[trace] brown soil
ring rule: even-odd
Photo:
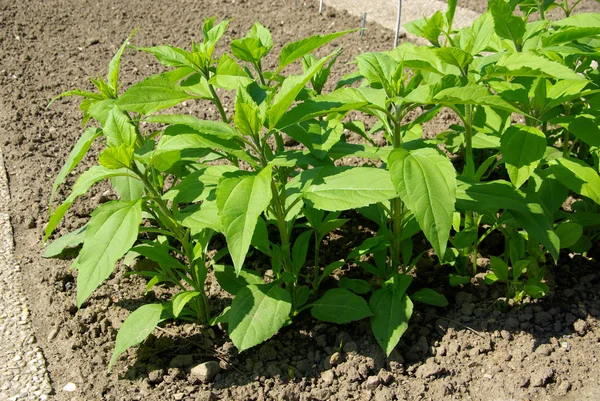
[[[72,1],[16,2],[0,0],[0,46],[3,61],[0,72],[0,144],[4,150],[12,198],[11,215],[15,233],[16,254],[21,264],[34,327],[46,357],[57,400],[312,400],[374,399],[379,401],[402,400],[600,400],[597,364],[600,357],[600,276],[593,261],[566,258],[548,275],[553,289],[549,297],[503,313],[495,305],[502,289],[482,285],[480,277],[464,289],[443,288],[452,305],[444,310],[418,306],[408,331],[391,357],[386,359],[368,329],[368,321],[342,327],[319,323],[305,315],[263,345],[238,355],[221,329],[204,330],[189,324],[167,325],[117,364],[111,376],[105,371],[112,352],[116,331],[131,309],[160,296],[160,292],[143,295],[144,281],[124,276],[122,268],[92,296],[79,312],[75,306],[74,280],[67,261],[40,259],[40,242],[47,217],[47,202],[52,181],[81,131],[77,100],[60,101],[47,110],[48,101],[60,92],[74,88],[91,89],[88,76],[103,75],[113,52],[135,27],[141,27],[133,43],[146,46],[167,43],[186,47],[199,32],[204,17],[234,18],[224,43],[243,34],[257,18],[272,31],[277,45],[314,34],[360,27],[360,21],[341,11],[328,10],[321,17],[313,5],[292,8],[293,1],[220,0],[152,2],[144,0],[116,1]],[[392,33],[370,24],[369,33],[362,41],[356,33],[334,43],[347,49],[336,71],[337,78],[352,69],[346,63],[361,51],[390,49]],[[101,185],[74,206],[61,229],[63,234],[83,224],[96,203],[114,196]],[[125,87],[161,69],[149,56],[127,51],[122,66]],[[220,360],[221,370],[211,384],[197,384],[189,374],[191,366],[210,360]],[[229,300],[212,285],[209,290],[216,312]],[[217,118],[216,109],[203,105],[190,107],[202,118]],[[345,241],[332,241],[328,250],[332,258],[344,251]],[[448,124],[447,116],[428,126],[429,134],[442,131]],[[78,385],[75,393],[67,393],[61,389],[70,381]],[[428,277],[433,268],[422,265],[419,277]],[[345,229],[340,237],[360,235],[355,229]]]

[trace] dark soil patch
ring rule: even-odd
[[[600,353],[600,276],[594,263],[581,259],[564,259],[548,277],[554,288],[550,297],[501,313],[496,304],[501,288],[483,286],[479,277],[463,289],[444,288],[452,305],[444,310],[418,307],[398,350],[386,359],[370,333],[367,321],[341,327],[316,322],[306,314],[267,343],[238,355],[224,331],[217,328],[207,330],[188,324],[170,324],[155,332],[153,337],[118,363],[111,376],[105,372],[118,328],[131,309],[162,295],[159,291],[143,296],[143,279],[123,276],[123,268],[107,281],[78,312],[75,306],[74,280],[67,261],[43,260],[39,255],[51,184],[81,130],[77,100],[60,101],[47,110],[48,101],[62,91],[75,88],[92,89],[88,77],[103,74],[114,51],[135,27],[141,27],[133,43],[140,45],[170,44],[184,46],[199,35],[203,17],[233,18],[224,44],[245,33],[257,18],[272,31],[278,45],[310,35],[360,27],[360,21],[344,12],[331,10],[321,17],[313,5],[294,8],[291,1],[187,1],[153,2],[141,0],[100,2],[55,0],[40,2],[2,2],[0,6],[0,47],[3,61],[0,72],[0,144],[4,150],[12,196],[11,215],[15,233],[16,253],[22,267],[34,327],[46,357],[57,400],[310,400],[401,400],[600,399],[600,385],[596,367]],[[390,49],[393,42],[392,33],[372,24],[364,41],[354,33],[325,48],[342,45],[346,50],[335,73],[338,78],[353,68],[346,64],[360,52]],[[99,186],[74,206],[61,229],[61,235],[83,224],[96,203],[113,197],[107,186]],[[128,51],[121,66],[126,86],[161,69],[149,56]],[[221,370],[210,384],[200,384],[190,372],[194,364],[218,360]],[[207,291],[216,308],[222,308],[229,300],[211,281]],[[218,118],[215,108],[192,104],[188,108],[201,118]],[[329,245],[343,250],[345,238],[361,235],[360,231],[345,229]],[[444,130],[453,119],[446,116],[428,125],[428,136]],[[419,273],[423,278],[439,267],[423,265]],[[78,385],[75,393],[67,393],[61,389],[70,381]],[[327,257],[338,258],[339,249],[324,249]]]

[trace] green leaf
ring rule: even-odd
[[[554,231],[560,240],[560,247],[561,249],[573,247],[579,240],[583,234],[583,226],[577,223],[571,222],[561,222]]]
[[[106,122],[103,126],[103,133],[107,140],[108,147],[117,147],[123,145],[131,147],[135,144],[137,138],[135,128],[126,113],[116,108],[112,108],[108,114]]]
[[[490,259],[490,263],[492,270],[497,278],[501,281],[505,282],[509,282],[509,278],[508,265],[502,259],[491,255]]]
[[[129,36],[121,46],[111,60],[109,64],[107,76],[107,81],[113,92],[113,94],[116,98],[118,87],[118,81],[120,65],[122,55],[129,44],[137,29],[136,28]]]
[[[153,54],[160,63],[168,67],[189,67],[193,69],[197,68],[194,64],[191,53],[183,49],[168,45],[162,45],[148,48],[136,48],[138,50]]]
[[[335,144],[339,142],[344,130],[343,124],[337,119],[327,121],[317,120],[307,121],[301,124],[291,125],[284,129],[284,132],[298,142],[306,146],[312,154],[320,160],[324,160],[328,152]]]
[[[495,31],[498,36],[504,39],[508,39],[514,42],[516,46],[520,45],[526,30],[526,23],[522,18],[513,15],[514,6],[512,7],[505,0],[491,0],[488,4],[488,8],[492,15],[494,22]]]
[[[122,324],[116,337],[115,348],[111,357],[108,368],[109,372],[119,356],[129,348],[143,342],[152,332],[155,328],[162,320],[162,314],[165,306],[161,304],[149,304],[144,305],[132,312]]]
[[[191,229],[192,236],[206,229],[210,229],[222,233],[223,229],[217,205],[215,201],[204,201],[201,205],[195,204],[189,206],[177,214],[177,219],[183,226]]]
[[[425,235],[438,255],[444,255],[450,232],[456,198],[456,173],[452,164],[449,159],[436,149],[428,148],[423,148],[409,152],[403,149],[396,149],[390,154],[389,162],[392,180],[402,200],[415,216]]]
[[[85,232],[87,228],[87,225],[82,226],[82,227],[62,236],[47,246],[42,255],[43,258],[52,258],[60,255],[67,248],[72,248],[77,246],[83,243],[85,238]]]
[[[296,99],[297,96],[310,80],[322,67],[328,61],[329,57],[325,57],[312,65],[304,74],[288,76],[283,82],[280,89],[273,99],[272,104],[268,110],[269,128],[273,129],[286,112],[290,106]]]
[[[494,29],[493,18],[490,12],[486,12],[477,18],[470,29],[470,36],[467,44],[464,49],[473,55],[478,55],[486,49],[492,37]]]
[[[446,16],[446,20],[448,24],[450,31],[450,27],[452,27],[453,22],[458,0],[449,0],[448,3],[448,9],[445,15]]]
[[[294,242],[292,250],[292,261],[295,271],[296,272],[300,272],[306,261],[309,243],[311,238],[312,238],[313,230],[309,229],[300,234]]]
[[[329,290],[319,299],[312,304],[311,313],[314,318],[322,321],[339,324],[344,324],[362,319],[373,315],[366,301],[361,297],[346,289],[339,288],[335,288]]]
[[[239,87],[245,87],[252,83],[253,79],[249,77],[247,73],[242,69],[236,61],[227,54],[224,54],[219,60],[215,75],[210,78],[208,82],[218,87],[230,90],[236,89]]]
[[[425,304],[430,305],[441,307],[445,307],[448,305],[448,301],[444,295],[439,293],[434,290],[428,288],[424,288],[411,295],[411,299]]]
[[[215,265],[213,266],[215,277],[219,284],[224,290],[233,295],[237,295],[240,290],[250,285],[264,284],[259,272],[243,269],[236,273],[234,267],[229,265]]]
[[[363,167],[329,167],[322,169],[314,169],[305,171],[299,176],[299,180],[308,183],[312,177],[312,183],[303,188],[303,196],[314,208],[331,211],[349,210],[388,200],[397,196],[388,171],[382,169]],[[322,173],[315,177],[314,173]]]
[[[110,181],[113,187],[121,200],[131,201],[132,200],[136,200],[142,197],[144,193],[144,185],[142,181],[138,178],[128,177],[130,176],[124,177],[116,176],[118,177],[111,177]]]
[[[544,77],[580,81],[586,79],[569,68],[545,57],[530,53],[517,52],[503,55],[491,69],[487,74],[491,76],[502,76],[515,77],[519,76],[530,77]]]
[[[240,352],[259,344],[265,341],[277,333],[287,320],[292,306],[292,300],[289,292],[275,284],[262,284],[258,285],[250,285],[241,289],[234,298],[229,315],[229,332],[231,340]]]
[[[44,240],[45,240],[50,236],[69,208],[76,198],[86,193],[91,186],[100,181],[111,177],[124,176],[135,178],[138,178],[126,169],[113,170],[100,166],[93,166],[82,174],[75,183],[69,196],[60,206],[56,208],[50,217],[47,226],[46,225]]]
[[[246,89],[240,86],[237,91],[236,95],[234,119],[235,124],[237,128],[242,134],[254,137],[260,134],[262,128],[263,122],[261,118],[259,107],[246,90]]]
[[[280,71],[288,65],[307,54],[332,41],[346,34],[355,31],[353,30],[348,30],[346,31],[339,32],[321,36],[322,35],[317,35],[306,38],[299,41],[290,43],[283,47],[279,57],[279,65],[278,72]]]
[[[528,214],[529,209],[523,193],[519,191],[509,182],[502,180],[472,183],[462,178],[458,182],[456,208],[465,211],[475,211],[482,213],[488,211],[495,213],[502,209],[517,210]]]
[[[554,26],[567,26],[571,27],[592,28],[596,28],[600,26],[600,14],[596,13],[583,13],[579,14],[573,15],[567,18],[562,19],[558,21],[553,21],[552,24]]]
[[[77,306],[80,307],[93,291],[113,272],[116,262],[128,252],[137,239],[139,227],[142,220],[142,200],[130,202],[122,201],[114,201],[99,206],[93,213],[89,222],[83,247],[75,263],[78,272],[77,279]]]
[[[600,205],[600,177],[596,171],[584,162],[570,157],[560,157],[550,162],[550,169],[562,184],[572,191],[578,194],[589,198]]]
[[[404,291],[394,291],[393,286],[387,286],[374,292],[370,300],[369,305],[374,314],[371,318],[371,327],[374,335],[377,341],[388,357],[398,343],[401,337],[408,328],[408,323],[413,311],[413,303]]]
[[[120,147],[107,148],[99,154],[99,164],[107,168],[112,169],[131,168],[133,157],[134,149],[125,145],[118,146]]]
[[[163,109],[174,106],[186,100],[194,98],[186,93],[177,85],[164,79],[158,78],[150,78],[132,86],[124,93],[119,98],[115,104],[122,110],[138,112],[145,115],[150,114]]]
[[[511,210],[510,213],[520,225],[522,227],[527,231],[530,237],[534,238],[546,247],[555,261],[557,261],[560,248],[560,240],[554,232],[551,222],[545,213],[541,205],[534,203],[527,203],[528,212],[523,212],[519,210]]]
[[[436,53],[441,60],[451,65],[458,67],[462,71],[466,71],[469,64],[473,61],[473,57],[468,53],[460,49],[452,47],[442,47],[444,48],[437,49]]]
[[[64,183],[67,176],[71,171],[73,171],[87,153],[87,152],[96,138],[101,135],[102,131],[97,128],[88,128],[83,133],[74,146],[57,176],[53,185],[49,203],[52,204],[54,197],[59,186]]]
[[[185,291],[178,293],[174,296],[172,300],[173,308],[173,315],[176,319],[180,314],[185,306],[194,298],[201,295],[201,292],[197,291]]]
[[[131,251],[157,263],[162,268],[166,268],[174,270],[185,271],[186,267],[177,259],[171,255],[172,248],[166,243],[162,243],[157,240],[140,244],[139,244],[132,248]]]
[[[371,53],[364,53],[357,56],[356,60],[359,71],[369,83],[372,87],[383,87],[390,97],[394,95],[390,85],[390,82],[399,63],[385,53]]]
[[[365,294],[371,292],[373,288],[367,281],[360,279],[352,279],[345,277],[339,280],[338,287],[340,288],[347,289],[357,294]]]
[[[452,106],[458,104],[471,104],[491,107],[522,114],[520,110],[516,108],[496,95],[492,95],[486,87],[472,83],[470,83],[463,87],[455,87],[444,89],[439,92],[433,97],[433,101],[442,104]]]
[[[271,168],[267,167],[257,174],[248,174],[244,173],[232,174],[223,179],[218,186],[216,195],[218,208],[224,232],[236,272],[240,272],[249,248],[256,224],[258,218],[271,202]]]
[[[501,137],[501,150],[511,182],[518,188],[522,186],[527,181],[539,164],[545,153],[546,147],[546,138],[544,134],[536,128],[517,124],[508,128]]]
[[[201,120],[193,116],[180,114],[174,114],[172,115],[161,115],[149,116],[143,120],[146,122],[160,123],[170,125],[183,125],[205,134],[225,138],[230,138],[237,137],[238,135],[234,128],[222,122],[206,120]]]
[[[210,90],[210,87],[207,79],[199,73],[193,73],[186,78],[180,81],[180,85],[181,89],[188,93],[192,94],[200,98],[205,99],[213,99],[213,96]]]
[[[600,128],[595,120],[594,116],[587,114],[579,114],[572,116],[564,116],[551,120],[551,123],[559,125],[573,134],[582,141],[592,146],[600,146]]]

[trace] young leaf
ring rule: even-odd
[[[372,287],[367,281],[359,279],[350,279],[344,276],[338,283],[339,288],[347,289],[357,294],[366,294],[372,291],[373,289]]]
[[[508,265],[500,258],[491,255],[490,262],[491,268],[495,275],[500,281],[507,282],[509,281],[508,272]]]
[[[157,46],[148,48],[136,48],[139,50],[153,54],[160,63],[168,67],[188,67],[192,69],[196,69],[191,53],[183,49],[177,47],[166,45]]]
[[[131,347],[141,343],[150,335],[155,328],[162,320],[162,314],[165,306],[161,304],[149,304],[144,305],[132,312],[122,324],[116,337],[115,348],[109,363],[108,370],[110,373],[111,368],[121,354]]]
[[[536,128],[518,124],[510,127],[503,134],[501,140],[501,150],[511,182],[518,188],[522,186],[527,181],[539,164],[545,153],[546,147],[546,138],[544,134]]]
[[[202,294],[198,291],[185,291],[178,293],[173,297],[172,301],[173,315],[176,319],[180,314],[185,306],[194,298]]]
[[[579,114],[572,116],[564,116],[551,120],[551,123],[559,125],[573,134],[582,141],[592,146],[600,146],[600,128],[595,120],[594,116],[587,114]]]
[[[107,76],[107,81],[113,93],[113,97],[117,97],[118,83],[118,79],[121,59],[122,55],[129,44],[137,29],[136,28],[129,36],[121,46],[111,60],[109,66]]]
[[[496,214],[500,209],[517,210],[525,213],[529,212],[528,206],[523,193],[515,188],[509,182],[502,180],[483,182],[471,183],[463,179],[458,181],[456,206],[458,210],[469,211],[475,211],[482,213],[489,211]]]
[[[193,116],[181,114],[172,114],[168,115],[156,115],[147,117],[144,121],[149,122],[160,123],[170,125],[183,125],[191,128],[204,134],[224,138],[230,138],[237,137],[238,135],[234,128],[222,122],[205,120],[201,120]]]
[[[259,344],[276,334],[287,320],[292,306],[292,300],[289,292],[275,284],[250,285],[243,288],[237,293],[232,303],[228,318],[230,338],[240,352]]]
[[[133,158],[134,148],[122,145],[118,147],[107,148],[99,154],[99,164],[107,168],[112,169],[131,168]]]
[[[568,157],[561,157],[550,162],[550,169],[562,184],[572,191],[580,195],[588,197],[598,204],[600,204],[600,177],[595,170],[582,161]]]
[[[154,113],[159,110],[174,106],[186,100],[194,98],[187,94],[177,85],[164,79],[158,78],[150,78],[132,86],[124,93],[119,97],[116,103],[119,108],[123,110],[137,112],[145,115]]]
[[[58,188],[65,180],[68,174],[76,167],[86,154],[89,149],[96,138],[101,135],[102,131],[97,128],[88,128],[83,133],[71,151],[64,164],[58,174],[53,185],[49,203],[52,204],[53,199]]]
[[[371,327],[374,335],[377,341],[386,354],[389,356],[408,327],[408,322],[412,314],[413,308],[413,303],[405,292],[394,291],[392,286],[386,286],[374,292],[369,303],[370,307],[373,312],[371,319]]]
[[[87,224],[61,237],[54,241],[46,247],[42,256],[44,258],[52,258],[58,256],[67,248],[72,248],[77,246],[83,243],[85,238],[85,232],[87,228]]]
[[[561,222],[554,231],[560,240],[560,247],[561,249],[573,247],[579,240],[583,234],[583,226],[577,223],[571,222]]]
[[[117,193],[120,199],[127,201],[136,200],[142,197],[144,192],[144,184],[139,178],[135,178],[127,176],[125,177],[118,176],[116,177],[112,177],[109,179],[113,187]]]
[[[220,286],[226,291],[233,295],[237,295],[238,292],[249,285],[253,285],[263,284],[263,281],[259,273],[254,271],[242,269],[237,274],[233,266],[227,265],[214,265],[213,267],[215,276]]]
[[[513,15],[514,6],[512,7],[504,0],[490,0],[488,7],[493,17],[495,32],[499,37],[513,41],[518,51],[526,30],[526,26],[525,22],[522,18]]]
[[[284,46],[280,54],[278,72],[280,71],[288,65],[309,53],[339,37],[340,37],[355,30],[349,30],[326,35],[317,35],[306,38],[296,42],[290,43]]]
[[[77,280],[77,305],[79,308],[89,296],[113,271],[117,261],[128,252],[137,239],[139,227],[142,219],[141,214],[142,200],[132,202],[114,201],[101,205],[93,213],[89,222],[83,247],[75,264],[78,271]]]
[[[300,234],[294,243],[292,250],[292,261],[295,271],[296,272],[300,272],[306,260],[310,239],[312,238],[313,230],[309,229]]]
[[[325,159],[329,150],[339,141],[343,133],[343,125],[339,120],[335,119],[329,121],[315,120],[307,121],[301,124],[297,124],[289,126],[283,130],[288,135],[298,142],[306,146],[314,156],[321,160]]]
[[[61,205],[55,209],[49,220],[45,230],[44,241],[50,236],[69,208],[76,198],[86,193],[91,186],[100,181],[111,177],[124,176],[135,178],[138,178],[126,169],[111,170],[101,166],[93,166],[84,172],[77,180],[74,185],[71,193]]]
[[[263,122],[261,118],[259,107],[246,90],[246,88],[239,86],[236,95],[235,108],[234,121],[237,128],[241,134],[253,137],[259,135],[262,128]]]
[[[245,87],[252,83],[253,81],[243,69],[238,64],[235,60],[225,53],[219,60],[215,75],[212,76],[208,82],[218,87],[230,90],[236,89],[239,87]]]
[[[311,313],[313,317],[319,320],[332,323],[343,324],[359,320],[373,315],[366,301],[361,297],[346,289],[339,288],[335,288],[329,290],[319,299],[312,304]]]
[[[537,55],[533,53],[525,53],[517,52],[503,55],[491,69],[487,74],[491,76],[501,76],[516,77],[520,76],[531,77],[544,77],[580,81],[586,79],[569,68],[545,57]]]
[[[392,179],[401,199],[415,216],[425,235],[438,255],[444,255],[449,237],[456,198],[456,173],[451,162],[436,149],[428,148],[423,148],[409,152],[403,149],[396,149],[390,154],[389,162]]]
[[[338,211],[359,208],[374,203],[387,201],[397,195],[388,171],[376,168],[358,167],[332,167],[321,170],[322,174],[318,179],[312,181],[312,185],[307,185],[303,191],[303,196],[314,208],[332,211]],[[300,182],[304,179],[309,180],[313,171],[309,170],[300,174]]]
[[[385,53],[373,53],[364,53],[356,57],[356,60],[359,71],[362,74],[372,87],[384,88],[388,94],[388,96],[394,96],[390,82],[399,63]]]
[[[464,73],[466,73],[468,65],[474,60],[472,55],[460,49],[452,47],[442,47],[444,48],[437,49],[436,53],[441,60],[449,64],[457,67]]]
[[[240,272],[249,248],[256,224],[258,218],[271,202],[271,168],[267,167],[257,174],[238,173],[229,175],[221,181],[217,189],[216,195],[218,208],[224,232],[236,272]]]
[[[424,288],[411,295],[411,299],[425,304],[430,305],[441,307],[445,307],[449,304],[445,296],[431,289],[427,288]]]
[[[136,141],[136,132],[134,127],[126,113],[116,108],[112,108],[108,114],[106,122],[103,126],[103,133],[107,140],[108,147],[117,147],[123,145],[132,147]]]

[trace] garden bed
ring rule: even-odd
[[[292,1],[235,1],[113,2],[72,2],[62,1],[3,3],[1,13],[3,61],[0,94],[1,141],[12,194],[11,216],[15,234],[16,256],[21,266],[36,336],[44,351],[57,400],[128,400],[295,399],[458,400],[544,399],[592,400],[600,398],[600,385],[595,367],[600,357],[600,278],[596,261],[600,255],[590,252],[589,258],[563,256],[547,276],[552,292],[546,297],[502,313],[498,307],[499,289],[485,285],[481,273],[463,288],[450,287],[430,273],[446,267],[419,264],[419,278],[429,287],[442,289],[451,302],[447,309],[417,306],[409,327],[396,350],[387,358],[370,333],[368,321],[339,326],[317,322],[307,312],[272,339],[239,355],[220,327],[206,330],[190,324],[168,324],[155,331],[152,338],[117,363],[110,376],[106,373],[117,330],[132,309],[162,296],[159,290],[142,298],[145,281],[137,277],[124,277],[122,268],[95,292],[79,311],[75,305],[75,285],[68,261],[42,260],[40,247],[52,182],[82,129],[76,100],[59,101],[47,110],[48,101],[62,91],[78,88],[91,89],[88,77],[102,74],[120,42],[136,27],[141,27],[133,43],[142,46],[169,44],[187,47],[191,37],[198,38],[204,17],[234,18],[223,43],[243,35],[257,18],[272,31],[276,46],[311,35],[358,28],[361,22],[343,11],[328,9],[320,16],[315,5],[292,8]],[[348,64],[358,53],[390,49],[394,34],[371,23],[363,40],[356,32],[334,42],[345,49],[334,71],[335,81],[354,68]],[[335,260],[345,257],[347,244],[368,234],[368,224],[357,214],[346,215],[352,220],[323,246],[326,259]],[[63,234],[84,224],[95,203],[114,198],[107,185],[98,187],[74,205],[60,229]],[[128,50],[121,66],[125,87],[163,69],[150,56]],[[219,362],[219,372],[210,383],[202,384],[190,369],[206,361]],[[208,294],[215,308],[225,307],[230,298],[209,278]],[[449,114],[442,114],[428,125],[426,134],[439,133],[457,120]],[[201,118],[218,119],[217,108],[203,104],[188,107]],[[70,382],[77,387],[72,393],[62,388]],[[93,162],[91,154],[78,171]],[[225,106],[231,108],[233,99],[225,98]],[[597,3],[588,2],[588,10]]]

